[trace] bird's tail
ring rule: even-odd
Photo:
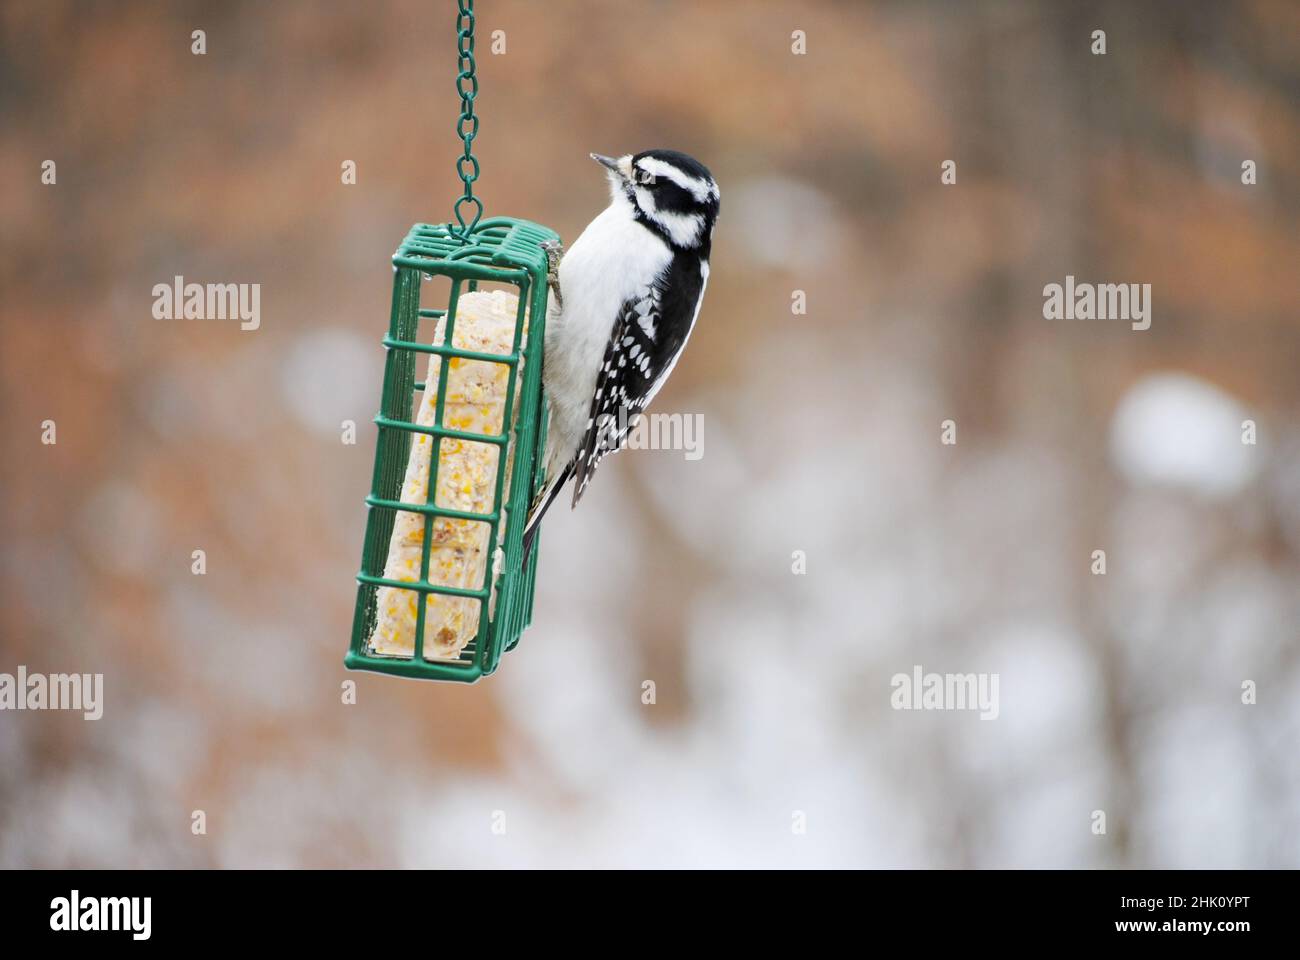
[[[539,529],[540,521],[557,497],[572,473],[574,463],[570,462],[539,493],[529,514],[523,534],[523,562],[527,562],[533,542]]]

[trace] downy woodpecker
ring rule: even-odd
[[[544,485],[531,509],[524,535],[526,557],[541,518],[569,479],[574,479],[572,505],[576,507],[604,456],[620,448],[672,371],[696,323],[709,273],[711,238],[720,203],[719,188],[707,169],[695,159],[676,151],[657,149],[615,159],[592,153],[592,158],[607,168],[611,201],[560,259],[558,249],[551,251],[553,300],[546,326],[543,383],[550,403]]]

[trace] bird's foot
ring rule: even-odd
[[[557,306],[562,308],[563,304],[558,275],[558,268],[565,251],[562,243],[559,239],[544,241],[540,245],[547,257],[548,267],[547,282],[553,294]]]

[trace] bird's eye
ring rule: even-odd
[[[637,183],[643,185],[652,185],[655,181],[655,176],[648,172],[638,168],[636,174]]]

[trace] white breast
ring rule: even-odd
[[[626,199],[618,198],[593,220],[564,255],[558,271],[564,304],[562,312],[548,317],[545,346],[544,379],[552,405],[550,449],[561,467],[576,449],[584,433],[598,373],[621,305],[662,274],[671,261],[671,251],[661,238],[634,221]]]

